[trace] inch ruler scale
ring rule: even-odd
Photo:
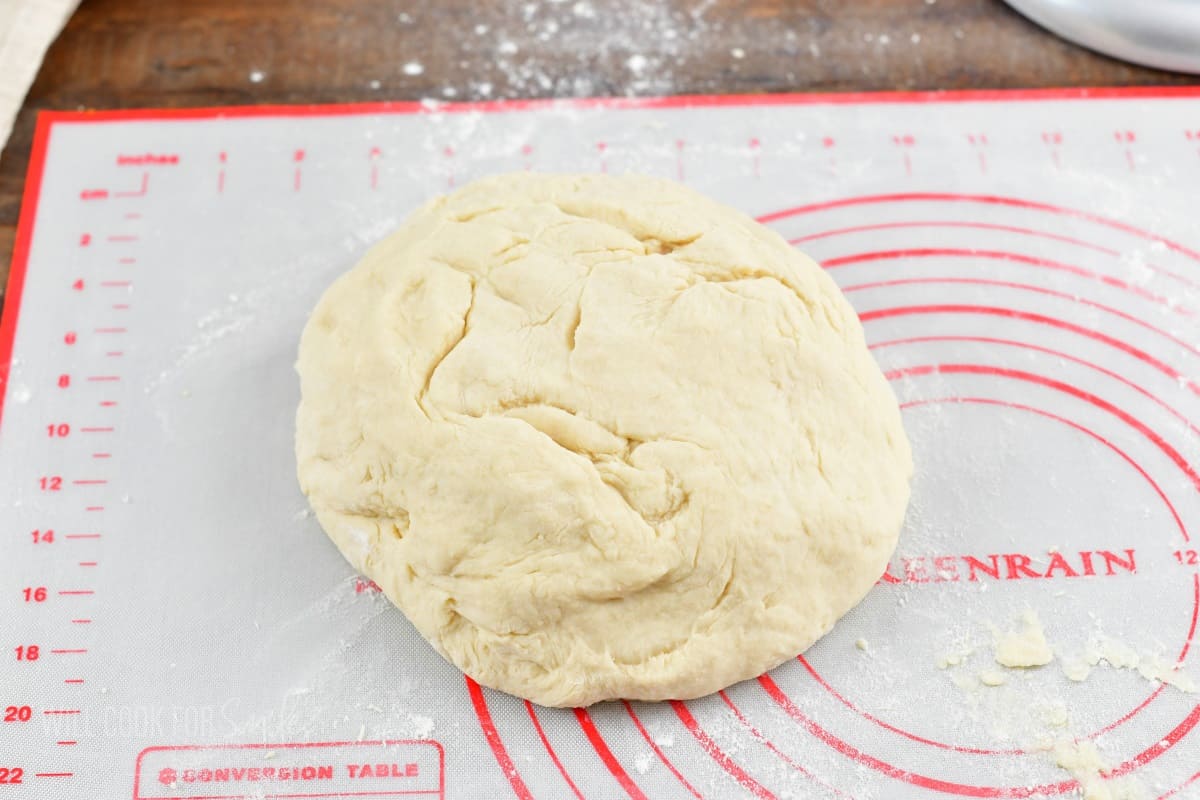
[[[643,798],[830,798],[1071,797],[1089,782],[1112,788],[1132,781],[1145,798],[1200,798],[1200,695],[1190,693],[1200,592],[1200,217],[1200,90],[1147,90],[677,98],[43,114],[39,122],[0,338],[0,362],[7,365],[0,422],[0,537],[0,798]],[[896,556],[868,599],[807,653],[759,678],[687,703],[610,703],[583,710],[542,709],[463,680],[324,539],[296,487],[292,451],[295,346],[307,313],[324,287],[424,200],[485,173],[518,170],[646,172],[680,180],[756,216],[821,261],[848,294],[903,407],[917,462],[912,508]],[[991,652],[993,629],[1012,629],[1027,610],[1039,614],[1056,661],[1039,669],[998,671]],[[1105,770],[1059,765],[1092,746]],[[1100,642],[1109,661],[1139,669],[1086,664]]]

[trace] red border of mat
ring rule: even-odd
[[[0,325],[0,423],[7,390],[7,384],[50,138],[55,124],[89,124],[146,120],[210,120],[273,117],[284,118],[437,113],[500,113],[561,109],[605,110],[877,104],[912,104],[1075,100],[1186,99],[1200,97],[1200,86],[1154,86],[921,92],[778,94],[748,95],[706,95],[635,98],[528,99],[454,103],[430,102],[383,102],[319,105],[274,105],[172,109],[133,109],[86,111],[43,111],[38,116]],[[492,741],[488,741],[502,766],[504,761]]]

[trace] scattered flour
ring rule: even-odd
[[[1138,782],[1128,778],[1110,780],[1105,776],[1109,768],[1093,742],[1089,741],[1076,742],[1068,741],[1060,741],[1053,746],[1052,752],[1055,764],[1068,772],[1079,782],[1081,797],[1085,800],[1141,800],[1147,796]]]
[[[945,670],[949,668],[962,665],[975,651],[974,645],[964,644],[947,651],[937,657],[936,662],[939,669]]]
[[[1097,635],[1092,638],[1080,656],[1063,663],[1064,673],[1071,681],[1082,681],[1087,679],[1093,667],[1104,665],[1114,669],[1135,671],[1148,681],[1166,684],[1187,693],[1197,693],[1200,689],[1195,680],[1178,665],[1155,654],[1142,654],[1126,644],[1104,635]]]
[[[1037,710],[1038,717],[1040,722],[1049,728],[1066,728],[1070,723],[1070,717],[1065,704],[1061,700],[1044,704],[1040,704]]]
[[[429,739],[434,730],[435,726],[435,721],[429,716],[409,712],[405,712],[405,715],[411,737],[415,739]]]
[[[1054,662],[1056,649],[1047,640],[1040,618],[1030,609],[1019,616],[1019,625],[1006,631],[989,624],[992,635],[992,657],[996,667],[983,666],[973,643],[961,641],[938,657],[937,664],[964,695],[956,705],[988,721],[989,731],[996,741],[1048,753],[1054,765],[1070,774],[1079,783],[1078,796],[1084,800],[1144,800],[1151,795],[1135,777],[1109,778],[1109,766],[1102,753],[1103,740],[1077,740],[1069,710],[1074,691],[1067,682],[1061,689],[1037,689],[1030,670]],[[1085,682],[1098,666],[1135,672],[1147,680],[1166,684],[1188,693],[1199,691],[1195,681],[1176,664],[1155,654],[1148,654],[1100,633],[1093,634],[1079,654],[1059,658],[1064,678],[1071,683]]]
[[[474,75],[461,83],[436,86],[432,92],[443,97],[457,96],[469,99],[588,96],[608,95],[616,90],[632,96],[717,92],[729,88],[720,70],[696,70],[695,63],[723,57],[732,71],[753,53],[771,53],[787,65],[782,76],[789,81],[797,80],[797,67],[820,56],[821,26],[761,25],[752,20],[711,13],[716,0],[694,0],[677,5],[652,0],[608,0],[602,5],[592,0],[537,0],[528,2],[495,5],[499,15],[466,28],[473,42],[460,49],[462,74]],[[614,65],[626,67],[628,76],[616,87],[605,77]],[[878,39],[885,44],[891,39],[883,34]],[[728,42],[741,42],[741,46],[729,47]]]

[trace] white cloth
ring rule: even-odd
[[[17,113],[48,48],[78,4],[79,0],[0,0],[0,148],[6,143]]]

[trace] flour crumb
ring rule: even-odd
[[[1098,637],[1089,646],[1087,653],[1087,662],[1093,666],[1104,662],[1117,669],[1138,669],[1140,658],[1137,652],[1131,647],[1108,637]]]
[[[674,738],[672,734],[665,734],[654,737],[654,743],[660,747],[664,747],[668,748],[674,746]]]
[[[963,664],[974,652],[973,646],[963,646],[955,650],[948,651],[938,656],[936,660],[937,666],[943,670]]]
[[[997,670],[987,670],[979,674],[979,682],[986,686],[993,687],[1003,686],[1006,682],[1006,676],[1001,672]]]
[[[634,766],[637,772],[643,775],[648,772],[651,764],[651,754],[647,753],[641,753],[634,758]]]
[[[1064,661],[1062,665],[1064,674],[1067,679],[1076,682],[1083,682],[1089,677],[1091,670],[1091,666],[1083,658],[1077,658],[1068,661]]]
[[[1104,664],[1116,669],[1134,670],[1148,681],[1165,684],[1191,694],[1197,693],[1200,689],[1195,680],[1181,669],[1180,665],[1153,654],[1142,655],[1128,645],[1106,636],[1099,636],[1092,639],[1085,652],[1082,660],[1092,667]]]
[[[1089,741],[1076,742],[1060,741],[1053,748],[1054,764],[1070,773],[1078,782],[1082,800],[1140,800],[1145,796],[1139,783],[1129,778],[1113,780],[1107,778],[1108,766],[1100,754],[1095,744]]]
[[[262,82],[265,78],[265,73],[259,70],[254,70],[249,73],[249,79],[251,83],[257,84]]]
[[[270,760],[275,758],[277,754],[275,750],[271,750],[264,754],[263,759],[266,760]]]
[[[632,72],[639,75],[645,70],[648,62],[646,57],[640,54],[633,54],[626,62],[627,68]]]
[[[739,60],[744,58],[746,54],[744,49],[739,47],[735,47],[730,50],[730,55],[735,59]]]
[[[1186,693],[1195,694],[1198,690],[1196,682],[1188,675],[1180,671],[1178,665],[1171,663],[1160,657],[1152,655],[1141,658],[1137,670],[1140,675],[1147,680],[1170,685]]]
[[[419,62],[413,61],[405,64],[402,69],[403,73],[408,76],[416,76],[421,75],[424,71],[424,66]]]
[[[855,647],[859,650],[865,652],[869,650],[869,642],[864,638],[858,638],[855,643]]]
[[[433,718],[423,715],[409,714],[409,720],[412,725],[412,737],[416,739],[428,739],[432,735],[435,725]]]
[[[1043,666],[1053,661],[1054,656],[1046,640],[1040,621],[1034,611],[1028,610],[1022,614],[1023,628],[1019,631],[1008,631],[996,634],[994,657],[996,662],[1003,666],[1011,668],[1026,668]]]
[[[1041,722],[1048,727],[1055,728],[1065,728],[1070,724],[1070,719],[1068,711],[1065,705],[1061,702],[1055,702],[1040,707],[1037,712]]]

